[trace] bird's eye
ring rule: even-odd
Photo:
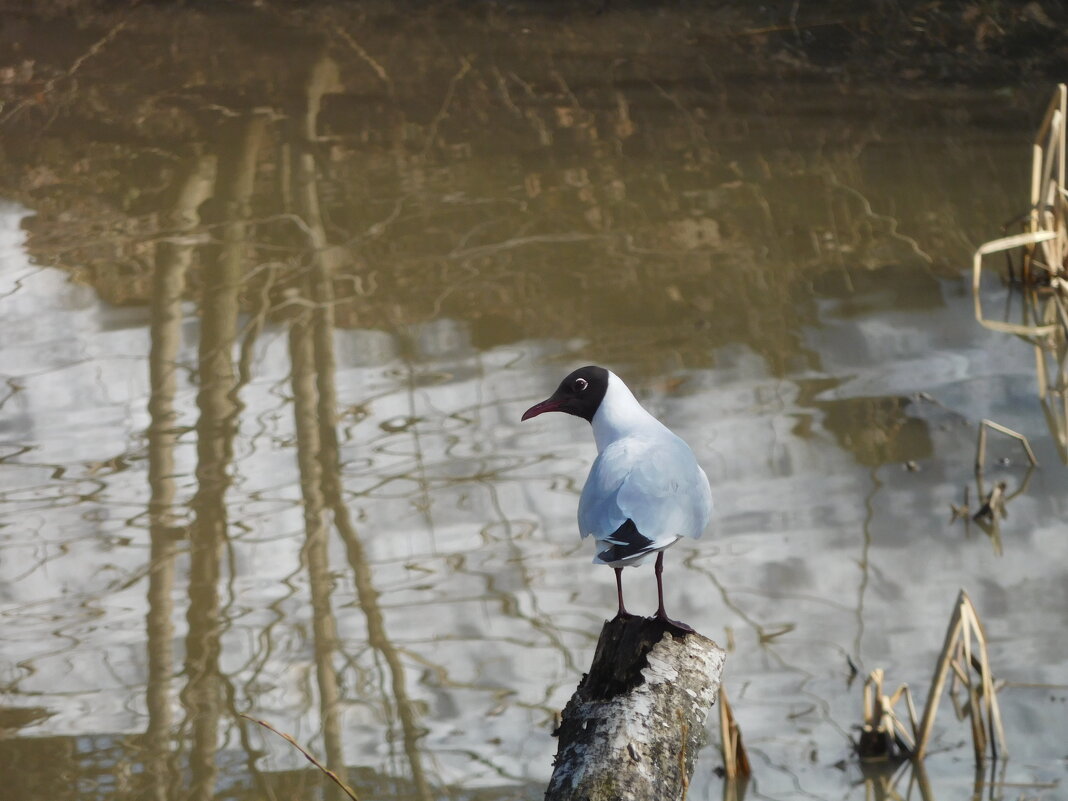
[[[573,383],[573,387],[575,391],[582,391],[586,389],[588,385],[588,383],[585,379],[581,378],[577,378]]]

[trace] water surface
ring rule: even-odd
[[[862,799],[871,791],[852,753],[865,673],[879,666],[924,698],[954,599],[966,587],[987,626],[1010,750],[990,798],[1055,798],[1064,776],[1068,598],[1065,467],[1037,397],[1031,348],[975,324],[965,272],[973,249],[1025,206],[1030,136],[1045,93],[890,90],[720,63],[709,44],[715,16],[624,12],[554,24],[539,16],[428,14],[409,18],[141,9],[112,33],[114,19],[62,30],[25,22],[39,80],[59,76],[38,101],[6,105],[8,201],[0,213],[0,607],[1,773],[18,799],[275,798],[329,793],[295,750],[239,715],[246,712],[292,734],[371,799],[539,799],[552,766],[554,721],[590,660],[601,622],[614,608],[613,572],[594,566],[574,527],[578,492],[595,451],[584,421],[551,415],[520,425],[519,414],[576,365],[602,362],[624,377],[650,409],[694,446],[718,504],[708,536],[668,552],[666,582],[670,611],[729,648],[725,681],[755,767],[749,797]],[[1020,487],[997,537],[948,517],[972,478],[977,424],[987,417],[1028,435],[1041,465],[1030,474],[1015,443],[992,439],[987,479]],[[964,798],[975,790],[967,726],[945,701],[928,770],[930,798]],[[722,797],[714,724],[688,798]],[[655,582],[650,568],[626,572],[629,607],[655,609]],[[71,60],[103,36],[111,38],[71,77]],[[1004,288],[985,283],[988,309],[1006,302]]]

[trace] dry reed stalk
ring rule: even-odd
[[[1054,92],[1032,144],[1030,207],[1024,219],[1026,230],[1022,233],[984,243],[973,255],[973,300],[977,322],[990,329],[1025,337],[1039,346],[1058,329],[1068,334],[1068,311],[1064,305],[1068,284],[1064,279],[1068,269],[1068,231],[1065,224],[1068,213],[1068,188],[1065,183],[1066,165],[1066,128],[1068,124],[1068,89],[1065,84],[1059,84]],[[979,294],[983,256],[1012,249],[1023,248],[1020,277],[1025,285],[1048,287],[1052,294],[1040,324],[1022,324],[984,319]],[[1010,277],[1015,275],[1010,258]],[[1040,395],[1043,381],[1040,374]]]
[[[1042,245],[1041,251],[1045,262],[1037,262],[1034,250],[1028,251],[1025,263],[1025,278],[1033,265],[1045,270],[1055,277],[1063,274],[1065,270],[1064,260],[1068,246],[1064,223],[1066,205],[1065,190],[1066,147],[1065,128],[1068,115],[1068,89],[1064,83],[1057,85],[1033,142],[1032,151],[1033,160],[1032,167],[1031,208],[1029,224],[1030,231],[1050,231],[1056,234]]]
[[[982,763],[989,743],[991,756],[996,758],[1005,748],[1005,738],[990,666],[986,635],[973,604],[965,591],[961,589],[951,616],[940,656],[936,665],[922,720],[916,734],[916,745],[913,755],[914,759],[922,759],[926,752],[938,707],[947,677],[952,669],[955,681],[959,680],[967,689],[970,697],[974,748],[977,765]],[[978,685],[972,675],[973,667],[978,674]]]
[[[1061,394],[1059,399],[1052,400],[1043,397],[1042,406],[1049,430],[1053,435],[1062,462],[1068,462],[1068,394]],[[1054,404],[1059,400],[1059,405]]]
[[[729,780],[740,778],[747,779],[751,774],[751,766],[742,739],[740,728],[735,720],[731,706],[728,700],[725,687],[721,685],[719,694],[721,738],[725,777]]]
[[[972,516],[972,520],[978,522],[985,520],[992,524],[996,523],[999,519],[1007,517],[1006,505],[1007,499],[1005,493],[1007,486],[1006,481],[999,481],[989,493],[985,495],[985,499],[979,510]]]
[[[1058,325],[1054,323],[1042,325],[1029,325],[986,319],[983,314],[980,292],[983,263],[983,257],[990,254],[1038,244],[1052,240],[1058,236],[1057,232],[1049,230],[1032,231],[992,240],[982,244],[973,254],[972,277],[972,285],[974,312],[977,323],[991,330],[1017,335],[1032,341],[1038,340],[1054,333],[1058,329]]]
[[[290,735],[277,729],[267,722],[242,713],[241,717],[251,721],[269,730],[287,741],[294,747],[312,764],[335,783],[352,801],[359,801],[358,797],[354,790],[333,771],[328,768],[306,750]]]
[[[975,470],[978,475],[984,471],[987,436],[987,431],[989,428],[1019,441],[1032,467],[1038,466],[1037,459],[1026,436],[993,421],[988,419],[983,419],[980,424],[978,436],[975,464]]]
[[[914,746],[917,718],[911,692],[906,684],[900,685],[891,696],[883,692],[884,670],[876,669],[871,672],[865,682],[863,690],[864,706],[864,722],[858,750],[863,760],[881,760],[911,753]],[[903,697],[905,699],[911,730],[907,729],[896,712],[896,707]]]

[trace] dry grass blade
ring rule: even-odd
[[[241,717],[251,721],[269,730],[284,739],[297,749],[307,760],[328,777],[353,801],[360,801],[354,790],[333,771],[329,769],[305,749],[290,735],[277,729],[267,722],[242,713]]]

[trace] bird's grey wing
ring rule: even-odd
[[[620,441],[607,446],[594,461],[581,495],[578,510],[578,523],[582,538],[592,535],[599,540],[605,539],[626,522],[627,516],[619,506],[617,498],[630,470],[632,460],[640,454],[634,443]]]
[[[657,542],[680,536],[699,538],[711,519],[712,503],[711,492],[707,478],[687,444],[680,439],[673,437],[668,441],[657,442],[655,447],[649,447],[629,470],[616,495],[616,502],[622,515],[632,520],[641,534]]]

